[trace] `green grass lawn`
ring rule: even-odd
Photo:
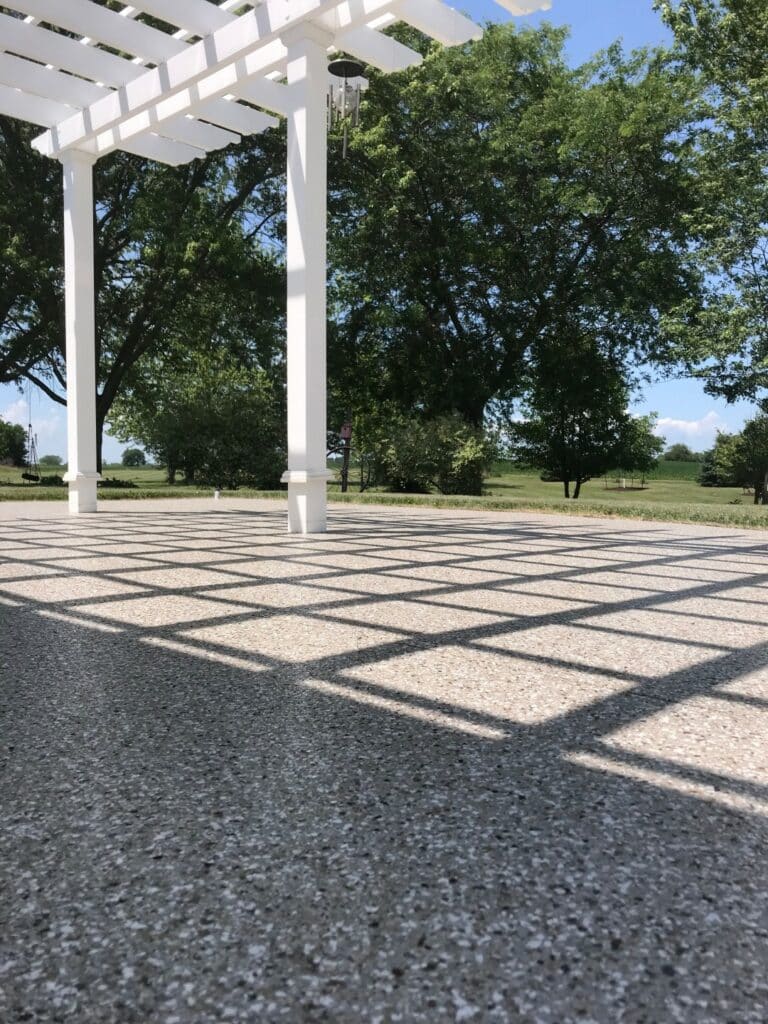
[[[631,479],[626,479],[627,490],[617,488],[615,478],[592,480],[583,485],[579,501],[599,501],[616,505],[646,503],[696,503],[726,505],[736,501],[745,505],[752,502],[752,496],[743,492],[742,488],[705,488],[700,486],[695,478],[647,479],[644,489],[640,489],[640,479],[635,480],[635,489],[630,489]],[[488,477],[485,487],[488,493],[493,496],[534,498],[538,500],[560,500],[564,499],[562,483],[543,483],[537,473],[507,472]]]
[[[768,527],[768,507],[752,505],[752,495],[744,494],[741,488],[703,488],[697,484],[698,463],[662,463],[642,489],[617,489],[615,479],[592,481],[584,485],[580,500],[564,500],[562,484],[542,482],[538,473],[517,471],[504,464],[496,464],[487,480],[483,497],[461,497],[433,495],[399,495],[370,491],[360,494],[354,488],[354,472],[351,492],[340,495],[338,481],[330,484],[329,499],[335,501],[492,510],[511,509],[669,521],[692,522],[737,526]],[[178,484],[172,487],[167,484],[163,470],[150,467],[130,469],[106,467],[102,476],[134,482],[136,489],[100,489],[100,499],[211,496],[212,488]],[[22,483],[20,470],[0,467],[0,500],[64,500],[67,488],[48,488]],[[243,489],[236,492],[224,492],[226,496],[255,497],[281,497],[284,493]]]

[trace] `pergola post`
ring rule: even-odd
[[[81,151],[69,150],[60,157],[63,168],[65,282],[65,314],[67,393],[68,466],[65,478],[69,486],[69,508],[71,515],[97,511],[97,460],[94,247],[93,156]]]
[[[287,117],[287,300],[288,469],[281,479],[288,484],[288,528],[290,533],[318,533],[326,530],[326,484],[331,474],[327,471],[326,410],[326,236],[327,206],[327,49],[333,39],[311,23],[304,23],[282,37],[287,49],[287,74],[290,108]]]

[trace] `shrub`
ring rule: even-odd
[[[378,481],[395,492],[408,493],[427,493],[434,489],[444,494],[481,495],[484,474],[496,452],[481,430],[466,423],[459,415],[443,415],[433,420],[423,420],[415,416],[394,415],[378,437],[366,439],[371,461],[377,467]]]
[[[98,482],[98,487],[104,489],[118,489],[123,490],[132,489],[136,489],[137,485],[131,481],[115,478],[104,478]]]

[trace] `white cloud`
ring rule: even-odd
[[[547,11],[551,9],[552,4],[552,0],[498,0],[501,6],[505,8],[514,15],[525,15],[540,11]]]
[[[658,420],[655,431],[658,436],[666,437],[667,441],[692,440],[697,440],[709,442],[714,441],[717,431],[727,428],[727,424],[720,414],[716,410],[711,410],[698,420],[679,419],[670,417],[662,417]]]

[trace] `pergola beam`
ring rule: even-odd
[[[279,37],[311,16],[322,21],[324,28],[331,24],[338,37],[393,7],[394,0],[345,0],[340,4],[332,0],[294,0],[287,15],[284,0],[266,0],[262,5],[168,60],[159,67],[146,71],[138,78],[69,118],[35,141],[34,146],[46,156],[56,156],[69,148],[79,148],[96,138],[96,154],[103,155],[143,130],[154,130],[166,119],[193,111],[199,104],[237,91],[238,85],[284,66],[286,54]]]
[[[386,73],[392,73],[420,65],[423,61],[422,55],[391,37],[385,36],[364,25],[344,33],[337,38],[336,44],[339,49]]]
[[[189,49],[187,44],[160,30],[123,16],[116,12],[86,0],[6,0],[5,6],[49,24],[53,24],[84,37],[91,37],[115,49],[130,53],[147,61],[160,63],[168,58],[170,52],[181,53]]]
[[[469,19],[452,8],[446,6],[438,0],[398,0],[397,13],[403,21],[446,46],[461,45],[471,40],[479,40],[482,36],[482,29]]]
[[[190,35],[204,36],[208,35],[232,21],[235,16],[228,13],[207,0],[185,0],[181,3],[176,0],[130,0],[130,7],[160,19],[171,25],[175,25]]]
[[[39,26],[23,22],[8,15],[0,14],[0,45],[6,51],[83,76],[104,85],[116,88],[125,84],[130,78],[140,76],[146,70],[125,59],[94,47],[88,47],[76,40],[56,33]]]

